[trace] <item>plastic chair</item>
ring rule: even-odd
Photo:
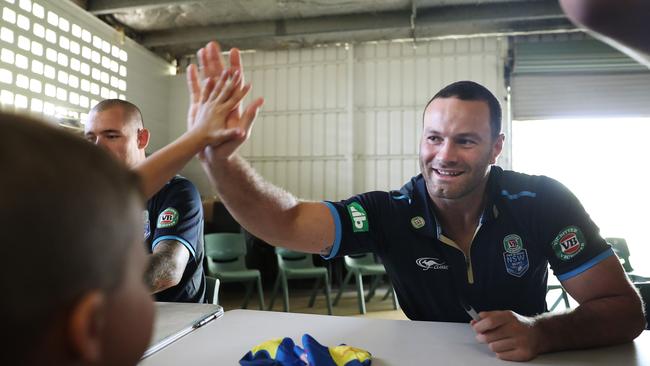
[[[638,275],[633,273],[634,270],[631,264],[630,259],[630,253],[629,248],[625,239],[623,238],[609,237],[605,239],[612,247],[615,253],[619,258],[624,269],[630,280],[634,283],[642,282],[646,282],[650,281],[650,277],[646,277]]]
[[[324,290],[327,304],[328,314],[332,315],[332,307],[330,293],[329,275],[326,268],[322,267],[316,267],[313,263],[312,254],[292,251],[284,248],[275,248],[278,264],[278,272],[268,310],[272,310],[275,298],[281,285],[283,293],[284,311],[288,312],[289,308],[288,279],[303,279],[312,278],[316,279],[314,287],[309,303],[309,307],[313,307],[316,295],[322,281],[324,284]]]
[[[373,255],[369,253],[350,255],[344,257],[347,274],[342,284],[334,301],[334,305],[337,305],[345,288],[354,275],[355,276],[358,303],[359,307],[359,312],[366,315],[366,307],[365,302],[370,300],[374,295],[375,291],[386,272],[384,266],[376,262]],[[363,276],[372,276],[374,277],[367,297],[364,298]],[[392,293],[392,297],[394,309],[398,309],[396,296],[391,285],[383,299]]]
[[[264,303],[263,290],[260,271],[256,269],[248,269],[245,264],[246,247],[244,235],[240,233],[214,233],[205,235],[204,242],[209,274],[219,279],[222,283],[233,282],[246,282],[247,289],[242,308],[247,308],[250,298],[252,294],[253,286],[256,282],[258,292],[260,309],[263,310],[265,306]]]
[[[218,305],[218,299],[220,283],[220,280],[214,277],[206,276],[206,285],[205,302],[208,303]]]

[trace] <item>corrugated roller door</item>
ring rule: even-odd
[[[650,72],[626,56],[606,45],[592,39],[543,42],[528,42],[519,40],[515,45],[515,65],[511,84],[512,88],[512,107],[514,120],[541,119],[572,117],[650,116]]]

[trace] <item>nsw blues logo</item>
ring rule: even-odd
[[[527,250],[523,248],[523,240],[517,234],[512,234],[505,237],[503,241],[504,249],[503,253],[506,272],[515,277],[521,277],[526,273],[529,268],[529,259],[527,254]]]

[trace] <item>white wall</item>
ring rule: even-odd
[[[422,42],[414,48],[412,42],[391,42],[371,43],[354,46],[335,46],[298,50],[245,53],[243,59],[247,79],[253,83],[253,97],[264,96],[266,101],[254,128],[252,137],[242,149],[242,153],[265,178],[302,198],[311,199],[342,199],[360,191],[397,189],[419,170],[417,159],[422,111],[426,102],[442,87],[454,81],[468,79],[480,82],[494,92],[506,109],[503,70],[503,59],[508,46],[505,39],[492,37]],[[185,129],[185,115],[188,103],[184,75],[177,75],[171,83],[169,115],[171,119],[169,138],[178,137]],[[198,164],[192,163],[182,173],[192,179],[204,195],[213,195],[212,191]],[[509,165],[507,152],[500,161],[501,165]],[[504,131],[508,133],[509,124],[504,121]]]
[[[92,101],[121,96],[141,107],[147,125],[152,131],[152,150],[168,142],[168,118],[164,106],[167,102],[169,91],[169,64],[110,27],[68,0],[49,1],[11,0],[0,3],[0,17],[6,12],[22,18],[23,28],[5,19],[1,22],[4,34],[13,36],[0,41],[3,51],[27,61],[27,67],[22,67],[16,62],[0,61],[0,69],[12,74],[12,82],[0,84],[0,92],[7,96],[1,106],[3,110],[32,113],[45,118],[64,115],[73,117],[83,115],[93,105]],[[94,79],[91,74],[73,66],[73,60],[86,64],[89,70],[95,69],[111,78],[107,80]],[[50,78],[34,70],[33,61],[41,62],[44,66],[53,68],[58,76]],[[18,75],[40,84],[41,88],[22,88],[15,83]],[[34,101],[41,104],[46,103],[58,108],[57,112],[48,113],[35,105]],[[100,92],[81,89],[82,80],[94,83]],[[61,92],[59,96],[47,96],[44,89],[47,84]],[[100,63],[85,57],[83,47],[100,57]],[[24,107],[16,107],[15,95],[27,101]],[[49,38],[39,36],[35,28],[45,29]],[[117,65],[126,67],[126,72],[109,67],[111,62]],[[47,51],[62,57],[55,60],[47,59]],[[116,85],[118,80],[126,81],[126,91]],[[92,38],[83,37],[81,30],[89,31]],[[29,39],[20,46],[18,39],[22,37]],[[61,71],[65,73],[65,79],[58,78]],[[40,53],[34,49],[35,45],[42,49]],[[97,45],[94,37],[100,37]],[[87,98],[85,103],[78,99]],[[77,83],[72,82],[73,77],[77,79]],[[14,97],[10,103],[9,95]]]

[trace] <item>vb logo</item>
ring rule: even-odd
[[[368,232],[369,226],[367,215],[365,211],[361,205],[356,202],[351,202],[347,207],[352,224],[354,232]]]

